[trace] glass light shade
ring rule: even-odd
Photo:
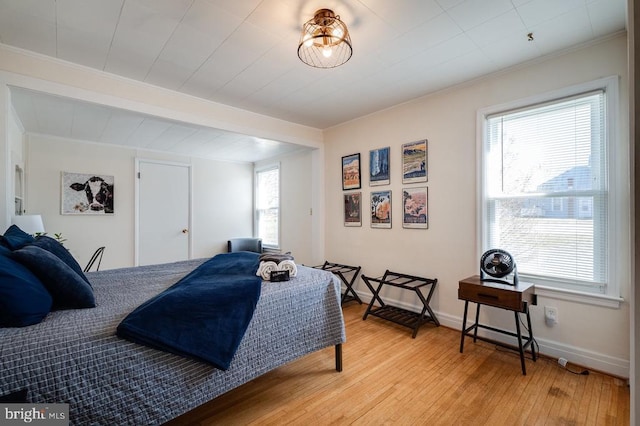
[[[333,68],[341,65],[347,62],[352,56],[352,46],[349,32],[346,26],[332,10],[328,9],[321,9],[316,12],[314,17],[303,25],[303,27],[298,48],[298,55],[301,61],[313,67],[320,68]]]
[[[27,233],[32,235],[45,232],[43,221],[41,215],[19,215],[12,218],[12,224],[16,225],[23,231]]]

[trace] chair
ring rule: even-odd
[[[84,272],[89,272],[96,261],[97,259],[98,264],[95,271],[99,270],[103,254],[105,247],[99,247],[94,253],[86,266],[83,271]]]
[[[228,252],[248,251],[251,252],[262,253],[262,240],[259,238],[235,238],[228,240]]]

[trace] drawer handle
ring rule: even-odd
[[[483,298],[495,300],[499,300],[499,297],[495,295],[486,294],[480,293],[478,293],[478,297]]]

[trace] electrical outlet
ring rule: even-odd
[[[558,311],[556,307],[553,307],[545,306],[544,311],[546,324],[549,326],[552,326],[558,323]]]

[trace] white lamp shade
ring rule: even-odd
[[[23,231],[29,234],[44,233],[45,231],[41,215],[21,215],[12,217],[12,224],[16,225]]]

